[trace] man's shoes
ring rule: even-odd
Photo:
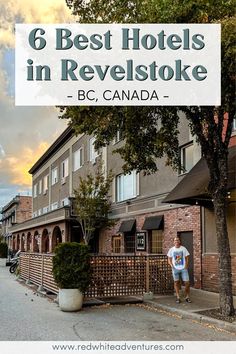
[[[182,302],[181,301],[178,297],[176,300],[177,305],[178,304]]]
[[[191,303],[192,301],[191,302],[190,298],[186,298],[185,300],[187,303]]]

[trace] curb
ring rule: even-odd
[[[153,307],[171,313],[175,314],[181,317],[182,318],[194,320],[200,323],[208,325],[212,325],[219,329],[221,329],[225,330],[234,334],[236,334],[236,325],[220,320],[212,318],[192,312],[189,312],[178,309],[173,308],[165,305],[159,304],[155,302],[150,300],[146,300],[145,302],[144,300],[144,304],[148,304]]]

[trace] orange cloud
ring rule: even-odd
[[[8,177],[8,183],[12,183],[26,187],[30,187],[32,184],[32,178],[28,171],[32,166],[40,157],[47,149],[50,145],[46,142],[41,142],[36,149],[32,149],[28,147],[22,147],[22,149],[17,156],[12,156],[8,157],[6,156],[0,163],[1,171],[5,171],[5,173]]]
[[[1,23],[0,44],[7,46],[14,47],[14,32],[13,27],[15,22],[19,22],[26,23],[61,23],[70,22],[72,18],[71,11],[66,5],[65,0],[42,0],[38,1],[26,0],[0,0],[1,14]]]

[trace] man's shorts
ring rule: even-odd
[[[174,268],[172,268],[172,272],[174,281],[176,281],[180,280],[180,275],[183,282],[188,281],[189,281],[189,274],[187,269],[179,270],[178,270]]]

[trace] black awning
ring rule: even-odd
[[[128,220],[122,221],[122,222],[119,229],[119,232],[132,232],[134,229],[136,224],[136,220],[134,219],[130,219],[132,220]]]
[[[158,230],[163,229],[164,223],[164,216],[162,215],[157,215],[159,216],[146,217],[142,228],[144,230]]]
[[[211,198],[207,191],[208,187],[209,179],[209,171],[208,167],[204,158],[201,158],[200,160],[190,171],[177,185],[167,196],[161,203],[167,203],[188,204],[192,205],[197,204],[205,206],[212,204]],[[229,148],[228,163],[228,190],[236,188],[236,146],[232,146],[234,147]]]

